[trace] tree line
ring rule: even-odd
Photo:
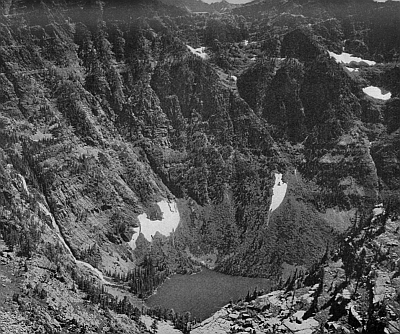
[[[192,326],[198,321],[191,316],[190,312],[185,312],[183,315],[171,309],[167,309],[159,307],[150,308],[144,305],[140,308],[134,305],[126,295],[124,298],[120,299],[110,294],[105,286],[100,284],[94,283],[93,279],[83,275],[79,274],[76,270],[72,270],[72,274],[71,276],[75,283],[77,288],[86,293],[87,300],[94,304],[98,304],[101,308],[106,310],[108,309],[120,314],[126,314],[131,319],[138,323],[140,327],[144,328],[145,326],[140,317],[143,315],[148,315],[158,320],[171,321],[175,328],[185,333],[190,333]],[[126,276],[132,277],[142,277],[143,273],[141,270],[136,270]]]

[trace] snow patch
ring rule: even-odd
[[[363,92],[367,95],[372,97],[376,99],[384,100],[388,100],[391,98],[391,94],[392,93],[388,92],[385,94],[383,94],[381,89],[378,87],[373,86],[369,86],[364,88],[363,87]]]
[[[275,210],[279,207],[283,200],[284,200],[287,189],[287,183],[282,182],[282,174],[276,173],[275,174],[275,184],[273,188],[273,193],[270,207],[269,211],[271,211],[271,212]]]
[[[346,67],[346,69],[350,72],[357,72],[360,70],[358,68],[354,68]]]
[[[203,59],[208,59],[208,56],[206,52],[205,51],[206,48],[204,47],[194,48],[188,45],[187,46],[188,48],[193,54],[198,56],[202,58]]]
[[[385,213],[385,209],[384,208],[383,203],[381,203],[376,205],[375,206],[373,210],[372,209],[372,214],[373,216],[371,220],[371,222],[373,222],[377,220],[377,218]]]
[[[138,218],[140,223],[139,227],[134,229],[135,233],[134,233],[130,242],[129,243],[132,249],[135,249],[138,236],[142,233],[147,240],[150,241],[157,231],[164,236],[169,236],[177,227],[179,223],[180,219],[180,215],[176,204],[174,201],[170,202],[163,200],[157,203],[157,204],[161,210],[163,217],[161,220],[151,220],[148,218],[146,213],[139,215]]]
[[[30,193],[27,186],[25,178],[20,174],[17,174],[20,179],[22,183],[23,188],[28,196],[29,196]]]
[[[385,210],[384,211],[383,203],[379,203],[381,204],[376,205],[373,210],[373,215],[374,217],[384,214]]]
[[[337,54],[333,52],[328,51],[329,55],[335,59],[337,63],[343,63],[349,65],[358,65],[356,66],[364,65],[368,65],[369,66],[374,65],[377,63],[374,61],[366,60],[359,57],[355,57],[348,53],[343,52],[341,55]]]

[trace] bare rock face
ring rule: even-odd
[[[315,38],[310,32],[304,31],[297,29],[285,35],[281,47],[281,57],[296,58],[302,61],[310,61],[314,60],[317,56],[321,54],[321,47]]]
[[[397,191],[399,184],[399,149],[398,151],[400,135],[399,131],[395,131],[389,136],[380,141],[377,141],[373,146],[371,151],[378,171],[378,174],[385,186],[385,190]]]
[[[388,132],[391,133],[399,129],[400,127],[400,120],[399,116],[400,104],[400,98],[394,98],[386,104],[384,110],[383,110],[385,121],[388,127]]]

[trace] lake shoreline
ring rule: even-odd
[[[189,312],[195,317],[199,319],[205,319],[212,315],[231,301],[236,301],[240,299],[244,299],[248,293],[252,294],[254,289],[267,291],[271,286],[271,281],[266,278],[254,278],[238,276],[231,276],[203,267],[199,273],[188,275],[174,274],[154,291],[145,301],[146,306],[151,308],[159,306],[166,309],[172,309],[176,312],[181,313]]]

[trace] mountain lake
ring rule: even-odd
[[[158,288],[156,293],[149,297],[146,301],[147,306],[152,307],[160,306],[167,309],[172,309],[176,312],[183,313],[189,311],[192,316],[202,320],[206,319],[222,307],[232,301],[236,302],[240,298],[245,298],[248,292],[253,293],[254,289],[269,291],[270,280],[266,278],[254,278],[226,275],[204,268],[200,273],[189,275],[182,275],[178,274],[174,275],[168,279]]]

